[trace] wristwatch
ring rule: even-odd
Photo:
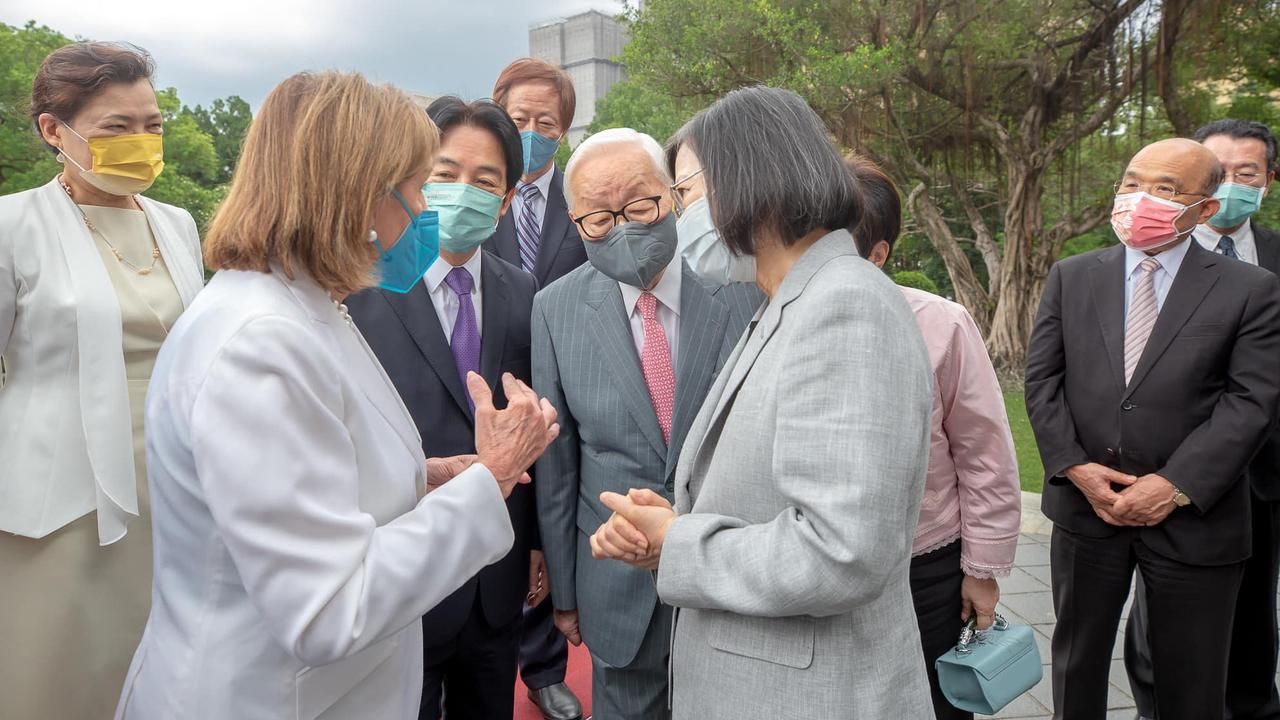
[[[1174,487],[1173,501],[1177,507],[1185,507],[1191,504],[1191,499],[1180,489],[1175,486]]]

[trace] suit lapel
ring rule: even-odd
[[[565,241],[566,230],[570,221],[567,212],[567,206],[563,191],[562,182],[558,169],[553,167],[551,171],[553,175],[549,185],[537,256],[535,263],[534,275],[538,280],[540,287],[545,287],[549,281],[549,275],[555,259]]]
[[[666,457],[668,448],[662,436],[643,375],[618,284],[601,274],[596,278],[587,302],[597,312],[592,326],[594,336],[606,361],[613,371],[612,378],[628,410],[645,436],[660,456]]]
[[[676,466],[684,440],[710,385],[720,353],[727,321],[728,309],[704,286],[699,278],[682,261],[681,309],[675,403],[665,476],[670,478]]]
[[[1094,307],[1104,340],[1105,350],[1108,356],[1117,388],[1122,391],[1125,387],[1124,374],[1124,325],[1125,321],[1124,290],[1126,280],[1124,276],[1125,258],[1124,246],[1118,245],[1113,251],[1099,255],[1099,263],[1090,269],[1089,277]]]
[[[1280,235],[1258,225],[1253,222],[1252,227],[1259,264],[1263,268],[1280,275]]]
[[[1218,278],[1218,274],[1213,268],[1217,261],[1216,254],[1203,250],[1195,240],[1189,240],[1191,244],[1156,319],[1155,324],[1124,395],[1127,399],[1140,383],[1202,301]]]
[[[500,219],[493,237],[485,244],[494,254],[517,267],[521,267],[516,232],[513,206],[510,211],[504,214]]]
[[[402,294],[384,290],[377,291],[391,307],[414,342],[455,402],[470,419],[471,413],[453,355],[424,281],[419,281],[409,293]]]
[[[505,279],[501,269],[493,262],[483,262],[481,270],[482,280],[482,317],[480,371],[482,376],[491,388],[497,387],[499,380],[506,342],[509,304]]]

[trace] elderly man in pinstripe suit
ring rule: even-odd
[[[676,253],[676,234],[663,151],[654,139],[630,129],[613,129],[592,136],[579,147],[567,166],[565,184],[570,216],[582,235],[589,262],[550,285],[535,297],[532,322],[533,386],[557,407],[562,435],[538,462],[536,488],[540,528],[558,626],[573,643],[586,642],[593,661],[593,712],[599,720],[669,718],[666,689],[671,627],[671,609],[659,603],[652,574],[626,564],[592,559],[588,538],[611,514],[600,502],[601,492],[648,488],[671,499],[680,446],[716,374],[763,298],[754,284],[715,285],[699,278]]]

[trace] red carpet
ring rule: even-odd
[[[585,646],[570,646],[566,682],[584,705],[584,718],[591,715],[590,699],[591,695],[591,663],[589,654]],[[514,720],[541,720],[541,716],[536,707],[527,697],[527,691],[523,683],[518,678],[515,688],[515,709]]]

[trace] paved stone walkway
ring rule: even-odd
[[[1029,692],[1016,700],[994,717],[1045,720],[1052,718],[1052,697],[1050,675],[1050,642],[1055,620],[1051,596],[1049,572],[1049,524],[1035,526],[1034,521],[1023,523],[1024,530],[1039,530],[1043,532],[1025,532],[1020,536],[1014,568],[1009,578],[1001,580],[1001,612],[1010,623],[1033,626],[1044,669],[1044,679]],[[1135,718],[1136,711],[1121,657],[1123,649],[1123,629],[1129,613],[1127,603],[1112,654],[1107,718]],[[1030,521],[1039,514],[1027,513]]]
[[[1050,720],[1052,716],[1052,695],[1049,662],[1051,658],[1050,641],[1055,622],[1050,586],[1049,565],[1049,547],[1052,525],[1039,511],[1040,495],[1024,492],[1022,528],[1013,570],[1009,578],[1001,580],[1001,612],[1010,623],[1030,625],[1035,630],[1045,677],[1038,685],[1003,709],[995,718]],[[1136,709],[1122,660],[1124,629],[1129,613],[1130,600],[1125,606],[1111,657],[1109,697],[1107,718],[1131,720],[1136,717]]]

